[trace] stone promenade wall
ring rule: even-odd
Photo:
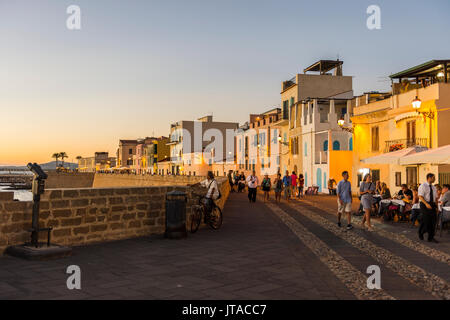
[[[96,188],[113,187],[122,187],[145,186],[164,186],[183,185],[194,184],[205,179],[205,177],[197,176],[175,176],[167,175],[163,176],[155,175],[145,175],[123,174],[96,173],[93,181],[92,187]]]
[[[95,173],[63,173],[52,171],[48,173],[48,178],[46,181],[45,185],[47,189],[66,188],[89,188],[93,186],[93,184]]]
[[[187,208],[187,223],[189,227],[191,207],[198,200],[191,193],[200,191],[188,186],[152,186],[148,187],[58,189],[47,190],[42,197],[40,216],[40,227],[53,227],[52,242],[57,244],[73,246],[84,245],[96,242],[109,241],[164,233],[165,227],[165,196],[167,192],[175,190],[185,191],[188,197]],[[0,201],[0,254],[2,254],[6,247],[23,243],[29,241],[30,233],[26,231],[31,225],[32,202],[25,202],[11,201],[10,197],[5,195]],[[223,197],[218,201],[218,205],[223,208],[230,191],[228,183],[223,178],[220,182],[220,187]],[[42,241],[46,235],[42,234]]]

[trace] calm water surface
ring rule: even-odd
[[[0,192],[2,192],[9,191],[9,192],[13,191],[14,193],[14,199],[16,199],[20,201],[32,201],[32,194],[30,190],[8,190],[8,185],[0,185]]]

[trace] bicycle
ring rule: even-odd
[[[222,224],[223,218],[221,209],[216,205],[214,201],[212,201],[212,206],[211,213],[205,215],[205,209],[206,209],[205,205],[202,201],[206,196],[198,195],[199,199],[198,204],[192,206],[191,227],[191,233],[195,233],[198,229],[201,223],[203,216],[204,218],[204,222],[209,225],[212,229],[216,230],[220,228]]]

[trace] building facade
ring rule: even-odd
[[[392,194],[400,189],[401,184],[416,185],[426,180],[426,173],[433,172],[438,177],[438,181],[450,175],[450,167],[446,165],[423,165],[419,164],[405,166],[399,165],[399,158],[411,152],[419,152],[427,148],[436,148],[450,144],[450,136],[448,126],[450,122],[450,85],[448,81],[450,60],[438,61],[434,60],[390,76],[393,82],[391,92],[377,95],[366,94],[353,100],[354,114],[352,118],[354,129],[353,181],[357,186],[365,174],[371,173],[374,181],[386,182]]]
[[[176,175],[185,175],[190,173],[193,175],[204,175],[209,170],[211,170],[213,164],[226,162],[229,157],[234,156],[234,139],[235,133],[238,127],[238,123],[224,122],[219,122],[213,121],[213,116],[206,116],[194,121],[180,121],[171,125],[170,130],[170,140],[168,144],[170,148],[170,173]]]
[[[338,124],[338,119],[350,123],[350,101],[353,97],[352,76],[343,76],[342,68],[343,61],[335,60],[320,60],[304,70],[304,74],[298,74],[293,78],[282,83],[281,99],[282,107],[282,121],[280,125],[282,146],[281,151],[281,170],[284,175],[284,171],[303,173],[305,180],[305,186],[317,186],[320,193],[325,189],[330,178],[339,179],[342,171],[346,170],[350,171],[351,165],[351,153],[353,146],[351,133],[341,128]]]
[[[78,159],[78,170],[82,172],[94,172],[98,171],[107,170],[116,166],[116,157],[109,157],[109,152],[96,152],[93,157],[87,157]]]

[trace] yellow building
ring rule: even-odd
[[[422,151],[427,148],[435,148],[450,144],[450,86],[448,82],[449,60],[434,60],[390,76],[393,82],[391,92],[382,94],[378,93],[368,93],[352,100],[353,115],[352,120],[354,130],[353,177],[353,184],[357,186],[365,174],[371,172],[374,181],[386,182],[392,194],[398,191],[401,184],[416,185],[426,180],[425,176],[429,172],[434,172],[441,182],[450,174],[450,166],[423,165],[419,164],[404,166],[399,165],[399,158],[411,153]]]

